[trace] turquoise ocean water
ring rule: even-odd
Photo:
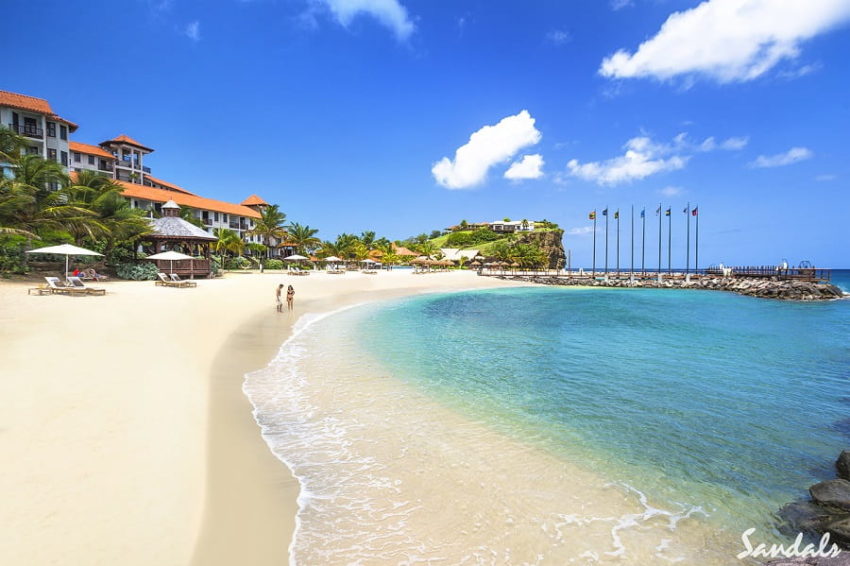
[[[806,304],[763,300],[709,291],[600,289],[520,288],[416,297],[340,315],[339,324],[350,324],[359,344],[391,372],[449,406],[511,436],[587,466],[608,479],[635,487],[660,504],[695,506],[705,510],[711,520],[736,533],[753,526],[767,532],[775,527],[778,507],[803,495],[811,483],[833,475],[832,461],[850,442],[850,300]],[[850,293],[850,272],[835,272],[834,282]]]

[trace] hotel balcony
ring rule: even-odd
[[[121,167],[133,169],[139,169],[138,163],[132,160],[126,159],[118,159],[116,162],[116,166]]]
[[[26,136],[32,138],[43,139],[43,129],[36,126],[16,124],[9,124],[10,129],[21,135]]]

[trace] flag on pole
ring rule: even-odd
[[[692,216],[698,216],[698,207],[694,207],[691,212]]]
[[[641,218],[645,218],[645,208],[641,210],[640,215]]]
[[[668,207],[665,212],[665,216],[671,216],[671,207]]]
[[[607,208],[603,210],[602,213],[603,216],[608,216],[608,208]]]
[[[656,211],[656,215],[660,215],[661,209],[662,209],[660,205],[659,206]]]
[[[595,220],[596,218],[596,212],[595,210],[591,212],[590,212],[588,217],[590,221],[591,220]]]
[[[615,211],[614,215],[614,219],[619,219],[619,210]]]
[[[688,207],[686,207],[683,209],[683,213],[685,214],[688,214],[689,211]]]

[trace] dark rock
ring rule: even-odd
[[[824,524],[824,531],[829,532],[831,540],[844,548],[850,548],[850,514],[843,514],[845,515],[836,516]]]
[[[836,469],[839,477],[846,480],[850,481],[850,450],[844,450],[837,459],[836,464]]]
[[[797,566],[801,565],[818,566],[850,566],[850,553],[843,552],[836,557],[822,558],[785,558],[772,560],[766,563],[767,566]]]
[[[835,508],[850,511],[850,481],[843,479],[835,479],[819,483],[810,487],[809,491],[814,501],[823,506]]]
[[[798,501],[786,505],[780,509],[779,515],[786,522],[778,529],[784,534],[793,537],[802,532],[813,535],[822,533],[825,526],[832,517],[832,514],[827,510],[811,501]]]

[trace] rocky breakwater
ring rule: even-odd
[[[810,499],[793,502],[782,508],[779,514],[785,521],[780,530],[792,537],[802,533],[815,537],[821,537],[828,532],[830,545],[834,543],[844,550],[836,557],[814,557],[783,559],[767,562],[771,566],[789,566],[793,564],[804,564],[820,566],[850,566],[850,489],[850,450],[843,450],[836,462],[837,478],[817,483],[809,488]]]
[[[505,273],[492,273],[495,277],[547,285],[637,288],[682,289],[700,289],[732,292],[748,296],[782,300],[813,301],[832,300],[845,296],[841,289],[827,282],[798,280],[781,280],[774,278],[718,277],[701,276],[688,278],[683,276],[663,277],[660,281],[656,278],[635,279],[599,276],[595,278],[576,276],[533,274],[524,275]]]

